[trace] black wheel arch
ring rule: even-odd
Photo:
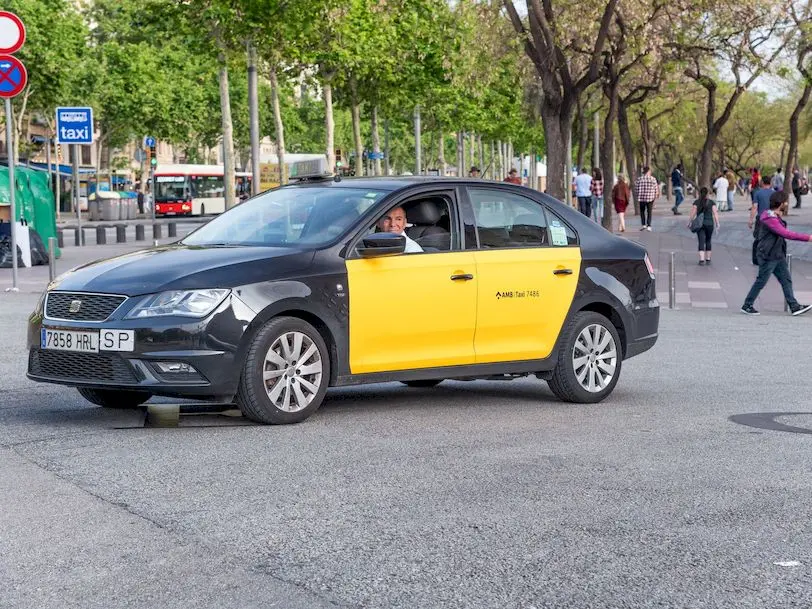
[[[235,363],[241,370],[251,342],[259,329],[272,319],[283,316],[298,318],[310,324],[319,332],[328,348],[330,356],[330,385],[333,385],[335,380],[340,373],[341,363],[346,360],[346,338],[336,320],[331,319],[332,315],[317,304],[303,298],[296,297],[279,300],[269,305],[256,315],[247,326],[241,338],[235,357]]]

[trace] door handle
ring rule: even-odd
[[[556,275],[570,275],[574,272],[570,269],[556,269],[552,272]]]
[[[472,274],[455,274],[450,277],[451,281],[456,281],[461,280],[466,281],[474,279],[474,275]]]

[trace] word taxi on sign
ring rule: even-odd
[[[56,110],[57,134],[57,139],[60,144],[93,144],[93,112],[91,107],[61,107]]]

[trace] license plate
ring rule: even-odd
[[[88,331],[58,330],[41,328],[41,349],[96,353],[100,351],[124,351],[129,352],[134,351],[134,330],[112,330]]]
[[[176,215],[176,212],[173,211],[169,211],[165,213],[167,214],[165,215],[172,216]]]

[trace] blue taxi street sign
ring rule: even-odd
[[[155,138],[151,136],[146,136],[144,139],[144,146],[148,148],[155,146]]]
[[[91,107],[60,107],[56,109],[57,139],[58,143],[63,144],[93,144],[93,112]]]

